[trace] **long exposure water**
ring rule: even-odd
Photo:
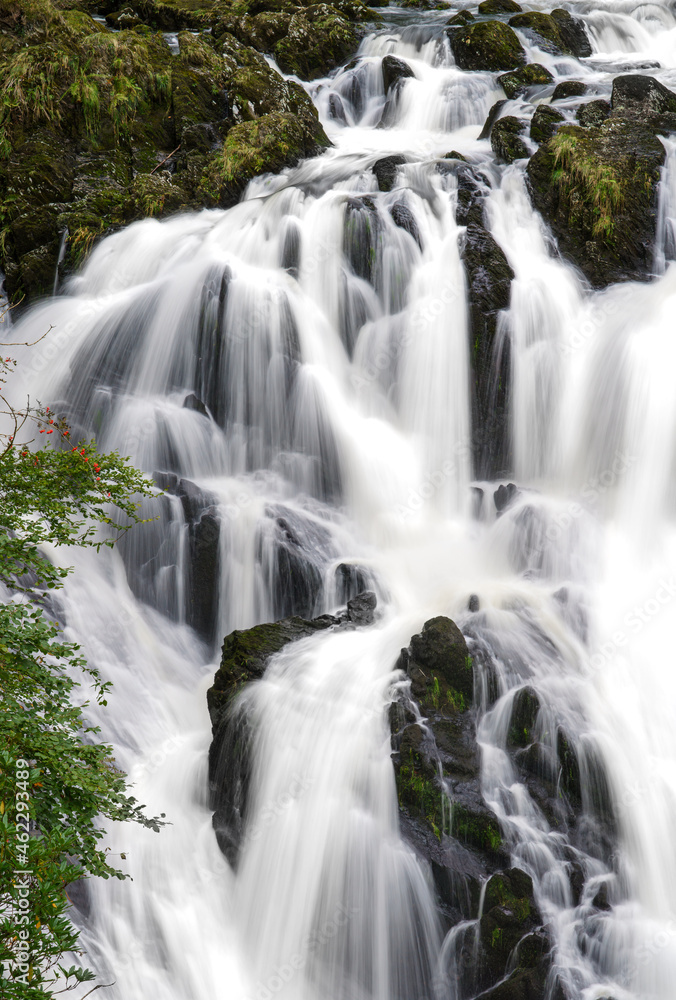
[[[59,554],[76,568],[59,600],[68,633],[114,685],[107,709],[91,710],[142,802],[171,822],[159,835],[126,825],[108,832],[109,851],[134,882],[93,883],[77,911],[87,955],[114,1000],[288,1000],[407,1000],[457,996],[453,951],[438,922],[429,874],[400,836],[387,714],[398,651],[428,618],[445,613],[487,645],[499,683],[499,700],[480,709],[483,796],[499,817],[515,863],[529,871],[555,944],[554,967],[566,997],[673,1000],[676,977],[676,674],[673,654],[676,588],[676,366],[675,169],[669,140],[653,281],[591,292],[573,268],[551,253],[551,236],[528,200],[523,161],[501,166],[479,133],[492,103],[504,96],[494,73],[465,73],[456,67],[443,29],[448,13],[387,9],[385,27],[366,37],[352,66],[308,87],[334,147],[282,175],[256,179],[236,208],[135,224],[103,241],[68,288],[28,312],[11,339],[32,342],[51,326],[50,336],[22,356],[20,390],[66,414],[75,435],[95,436],[101,450],[117,449],[169,490],[147,508],[158,520],[134,530],[114,552]],[[381,616],[371,629],[323,634],[290,647],[272,661],[264,680],[243,695],[255,722],[253,796],[241,861],[235,874],[216,845],[207,796],[208,717],[205,697],[225,634],[295,612],[310,617],[344,604],[350,579],[377,589]],[[467,309],[455,175],[441,159],[453,149],[467,158],[484,179],[486,222],[514,268],[511,308],[501,322],[512,345],[511,426],[517,499],[499,518],[489,500],[496,485],[473,482]],[[542,697],[542,734],[564,723],[581,759],[584,803],[591,803],[601,761],[617,821],[617,849],[609,853],[592,834],[575,848],[549,824],[520,781],[505,750],[512,698],[526,682]],[[595,52],[582,61],[541,51],[522,35],[528,55],[560,79],[583,79],[594,98],[609,97],[613,76],[639,67],[676,89],[676,19],[668,4],[610,0],[567,5],[585,20]],[[390,53],[413,69],[386,114],[381,61]],[[405,156],[391,192],[379,192],[372,164],[390,153]],[[574,861],[585,876],[581,898],[573,900],[567,875]],[[601,913],[590,902],[605,881],[612,907]],[[533,113],[527,97],[508,102],[505,113]],[[534,103],[550,100],[553,85],[531,92]],[[467,611],[469,595],[478,595],[481,611]],[[195,598],[195,565],[206,575]],[[184,404],[194,393],[209,409]]]

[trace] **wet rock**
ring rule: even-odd
[[[492,128],[490,137],[492,150],[498,158],[508,163],[512,163],[516,160],[525,158],[529,156],[528,148],[521,137],[526,131],[527,123],[513,116],[506,116],[498,120]]]
[[[463,26],[475,20],[475,16],[468,10],[462,10],[450,18],[446,23],[448,26]]]
[[[633,74],[615,77],[612,90],[611,103],[613,114],[636,119],[640,121],[657,116],[676,113],[676,95],[653,77]]]
[[[514,31],[502,21],[483,21],[470,24],[464,28],[449,28],[448,32],[452,51],[457,65],[463,70],[487,70],[491,71],[512,70],[526,63],[526,55]]]
[[[568,11],[561,8],[552,10],[551,15],[558,27],[564,46],[563,51],[567,51],[578,58],[584,58],[592,55],[592,47],[583,20],[574,16]]]
[[[564,100],[573,97],[584,95],[587,91],[587,85],[580,81],[570,80],[559,83],[555,88],[552,97],[552,101]]]
[[[609,897],[609,892],[608,883],[604,881],[595,894],[592,901],[592,905],[598,910],[607,912],[611,910],[612,906]]]
[[[375,204],[369,197],[361,199],[353,198],[346,203],[345,214],[343,249],[354,274],[373,284],[375,280],[381,236],[381,225]]]
[[[597,127],[561,126],[555,136],[540,147],[528,164],[528,177],[533,203],[551,226],[563,254],[577,264],[595,287],[601,288],[612,282],[646,278],[651,271],[656,221],[656,203],[661,167],[665,159],[664,146],[646,124],[613,116]]]
[[[524,12],[516,15],[508,20],[511,26],[520,30],[532,32],[551,44],[554,48],[560,52],[573,55],[579,58],[591,55],[592,50],[583,23],[562,9],[558,9],[549,14],[538,11]]]
[[[461,167],[455,171],[457,185],[456,220],[458,225],[468,226],[475,225],[483,228],[484,222],[484,213],[483,209],[484,195],[480,179],[471,167]]]
[[[478,137],[480,140],[483,139],[489,138],[493,127],[498,118],[503,107],[508,103],[503,99],[494,103],[491,108],[481,131]]]
[[[468,603],[468,610],[472,613],[477,613],[480,609],[480,602],[479,597],[475,594],[471,594]]]
[[[483,0],[478,6],[478,13],[484,16],[504,14],[511,13],[511,14],[520,12],[524,9],[514,0]]]
[[[583,104],[578,110],[576,116],[578,123],[583,127],[596,127],[600,125],[610,116],[611,110],[609,102],[602,100],[596,100]]]
[[[484,910],[480,923],[480,940],[486,960],[496,978],[506,966],[512,952],[519,944],[522,950],[521,964],[531,968],[539,962],[548,950],[548,943],[545,936],[528,940],[542,921],[534,897],[532,880],[527,873],[517,868],[512,868],[492,876],[487,883],[484,898]]]
[[[425,622],[421,633],[412,637],[410,646],[411,654],[410,670],[415,665],[420,671],[420,678],[416,681],[414,695],[426,703],[428,697],[434,697],[426,690],[431,686],[434,690],[434,679],[449,691],[449,695],[444,691],[440,692],[450,701],[460,696],[467,705],[471,704],[473,697],[473,676],[471,658],[464,638],[456,625],[451,619],[441,616]]]
[[[472,394],[472,413],[475,475],[480,478],[493,478],[510,465],[510,448],[508,419],[510,375],[510,358],[509,341],[498,337],[498,325],[500,313],[509,307],[514,273],[498,243],[484,227],[472,224],[467,227],[462,255],[468,285],[470,353],[473,389]]]
[[[499,516],[514,501],[519,494],[519,489],[513,482],[506,484],[501,484],[494,492],[493,497],[496,511]]]
[[[533,688],[526,687],[519,690],[515,696],[512,707],[512,714],[507,739],[507,746],[511,748],[525,748],[533,742],[533,733],[540,709],[540,700]]]
[[[553,76],[546,68],[539,64],[533,63],[522,67],[510,73],[501,75],[498,80],[506,94],[508,99],[512,99],[525,93],[531,86],[544,85],[553,82]]]
[[[409,233],[421,249],[423,249],[422,240],[415,218],[410,208],[402,202],[399,202],[389,208],[389,212],[396,226]]]
[[[354,597],[370,589],[373,583],[373,577],[370,571],[361,566],[349,563],[341,563],[336,568],[334,574],[334,584],[337,604],[345,604]]]
[[[208,411],[205,405],[201,399],[193,393],[191,393],[185,397],[183,404],[183,408],[195,411],[206,417],[210,417]]]
[[[410,66],[404,60],[391,55],[386,55],[383,59],[381,64],[383,77],[384,90],[387,95],[390,88],[404,79],[411,78],[415,78],[415,74]]]
[[[573,746],[564,730],[560,727],[557,733],[557,752],[561,771],[560,776],[561,787],[565,794],[575,803],[581,803],[582,797],[580,769],[577,755]]]
[[[377,598],[375,593],[368,591],[360,594],[347,602],[347,618],[352,623],[359,626],[365,626],[373,624],[375,620],[375,609],[377,605]]]
[[[548,105],[539,104],[531,120],[530,132],[530,136],[536,143],[541,143],[545,142],[555,134],[559,124],[565,121],[564,115]]]
[[[335,67],[345,62],[358,45],[358,34],[354,26],[333,7],[319,2],[292,16],[285,35],[274,47],[274,54],[281,69],[286,73],[293,73],[307,80],[327,75]]]

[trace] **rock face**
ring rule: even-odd
[[[467,229],[463,251],[463,259],[467,280],[470,311],[470,353],[473,381],[472,406],[475,474],[477,478],[494,478],[509,468],[511,452],[508,425],[510,370],[510,354],[508,338],[498,341],[497,335],[499,312],[509,307],[512,281],[514,273],[498,243],[483,226],[470,224]]]
[[[483,21],[470,24],[463,28],[448,28],[448,34],[452,51],[457,65],[463,70],[477,70],[502,71],[512,70],[526,63],[526,55],[514,31],[502,21]]]
[[[510,868],[497,818],[482,800],[479,777],[480,762],[470,688],[473,672],[467,644],[456,625],[448,618],[438,617],[426,623],[397,662],[410,680],[410,695],[426,718],[425,727],[420,726],[405,695],[391,710],[393,755],[403,833],[418,853],[430,862],[441,912],[449,926],[478,916],[481,883],[486,882],[482,917],[479,924],[478,957],[475,952],[460,971],[464,996],[495,988],[508,973],[522,992],[507,993],[503,996],[543,996],[548,966],[549,943],[534,898],[531,877],[519,869]]]
[[[26,303],[39,295],[51,294],[56,281],[79,267],[100,237],[136,219],[235,203],[253,175],[286,167],[329,146],[311,100],[300,85],[284,81],[261,54],[272,52],[283,70],[308,78],[324,75],[356,49],[363,24],[380,17],[358,0],[295,6],[285,0],[243,0],[235,6],[225,0],[140,0],[127,9],[102,0],[72,0],[73,9],[51,0],[0,0],[2,35],[0,58],[6,111],[0,131],[0,255],[11,300]],[[159,30],[178,30],[179,54],[174,55]],[[103,13],[115,32],[90,16]]]
[[[564,116],[560,112],[548,105],[541,104],[537,107],[532,119],[531,118],[530,136],[535,142],[540,143],[545,142],[555,134],[559,124],[565,120]]]
[[[562,125],[555,136],[541,146],[528,164],[528,176],[534,204],[551,225],[562,252],[576,263],[595,287],[603,287],[611,282],[646,278],[651,266],[656,219],[657,188],[666,152],[657,135],[673,126],[676,97],[651,78],[639,77],[620,77],[615,80],[610,116],[597,125],[583,127]]]
[[[224,639],[221,661],[212,686],[207,693],[207,702],[212,728],[212,741],[209,752],[209,785],[211,806],[214,811],[213,823],[220,848],[232,864],[236,863],[245,820],[250,767],[248,722],[246,716],[232,711],[233,700],[245,685],[262,678],[270,658],[289,644],[330,628],[352,629],[373,623],[377,601],[374,592],[364,592],[347,602],[347,609],[338,616],[324,615],[308,621],[297,616],[231,633]]]

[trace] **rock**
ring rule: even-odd
[[[523,12],[509,19],[509,24],[515,28],[534,33],[552,45],[559,51],[580,58],[591,55],[592,49],[582,21],[562,9],[557,9],[548,14],[538,11]]]
[[[375,609],[377,605],[377,599],[376,594],[370,591],[366,591],[353,598],[347,602],[347,617],[350,622],[359,626],[365,626],[373,624],[375,620]]]
[[[537,63],[533,63],[522,67],[510,73],[501,75],[498,80],[509,100],[524,94],[531,86],[544,85],[553,82],[553,76],[546,68]]]
[[[529,151],[524,141],[520,137],[526,130],[527,125],[524,121],[513,116],[505,116],[496,122],[491,131],[491,147],[497,158],[511,164],[515,160],[529,157]]]
[[[472,613],[477,613],[480,609],[480,602],[479,598],[476,594],[472,594],[469,598],[468,605],[468,610]]]
[[[611,101],[613,115],[620,115],[643,121],[647,118],[676,113],[676,95],[652,77],[632,74],[617,76],[613,82]]]
[[[391,55],[386,55],[383,59],[381,65],[383,77],[384,90],[386,95],[390,89],[401,80],[409,78],[415,78],[415,74],[409,65],[404,60]]]
[[[520,494],[518,488],[513,482],[506,485],[502,484],[494,491],[493,497],[496,511],[499,516],[513,501]]]
[[[382,234],[380,221],[374,201],[370,198],[349,198],[345,208],[344,236],[343,250],[354,274],[373,285],[376,278]]]
[[[577,804],[582,801],[582,795],[580,769],[577,755],[564,730],[560,727],[557,733],[557,753],[561,770],[560,777],[561,788],[571,801]]]
[[[209,414],[205,405],[199,397],[192,393],[185,397],[183,404],[183,408],[195,411],[208,418]]]
[[[409,233],[418,245],[421,250],[423,249],[422,240],[415,218],[410,208],[404,202],[398,202],[389,208],[389,212],[396,226]]]
[[[448,32],[452,51],[458,67],[465,70],[487,70],[491,71],[512,70],[526,63],[526,56],[514,31],[507,25],[500,21],[483,21],[473,23],[463,28],[449,28]]]
[[[494,103],[491,108],[481,131],[478,137],[480,140],[489,138],[493,127],[499,116],[502,109],[507,103],[507,101],[503,99]]]
[[[549,105],[541,104],[538,105],[531,121],[530,132],[530,137],[539,144],[545,142],[555,134],[559,124],[565,121],[564,115]]]
[[[578,58],[584,58],[592,55],[592,47],[588,37],[584,23],[581,19],[571,15],[569,11],[561,8],[552,10],[551,15],[558,27],[564,46],[563,51],[567,51]]]
[[[316,155],[330,144],[319,123],[309,129],[296,115],[272,112],[254,120],[234,126],[228,134],[221,150],[207,164],[200,183],[200,192],[208,205],[226,207],[236,202],[249,181],[255,176],[262,173],[277,173],[284,167],[293,165],[303,158]]]
[[[455,171],[457,181],[456,224],[465,226],[474,225],[483,228],[484,218],[483,208],[484,194],[482,189],[481,181],[472,168],[459,166]]]
[[[475,16],[468,10],[461,10],[450,18],[446,23],[448,26],[459,25],[465,25],[475,20]]]
[[[581,105],[577,112],[576,118],[579,124],[583,127],[595,127],[600,125],[610,116],[611,110],[609,102],[602,100],[596,100]]]
[[[317,3],[292,16],[285,35],[274,47],[274,55],[283,72],[295,74],[306,80],[326,76],[333,68],[347,61],[348,57],[358,48],[358,34],[354,26],[339,13],[336,8],[323,3]]]
[[[478,13],[485,16],[520,12],[524,9],[514,0],[483,0],[478,6]]]
[[[498,342],[497,337],[499,313],[509,307],[512,281],[514,273],[498,243],[484,227],[470,224],[467,229],[462,254],[468,287],[470,354],[473,387],[472,396],[472,411],[475,475],[479,478],[492,478],[509,466],[511,451],[508,422],[511,360],[508,341]]]
[[[425,673],[425,688],[431,686],[435,677],[442,687],[446,687],[451,696],[442,691],[448,701],[461,699],[467,705],[471,704],[473,697],[473,675],[471,659],[464,637],[456,625],[451,619],[440,616],[425,622],[421,633],[411,638],[411,668],[414,664]],[[417,689],[416,697],[421,696],[424,702],[430,694]]]
[[[372,168],[378,182],[379,190],[385,192],[389,191],[393,188],[396,178],[398,167],[407,162],[406,157],[400,154],[396,154],[379,159],[375,162]]]
[[[519,690],[515,696],[512,706],[512,714],[507,739],[507,746],[511,748],[524,748],[533,742],[533,732],[540,709],[540,701],[536,692],[530,687],[524,687]]]
[[[527,873],[515,867],[491,876],[486,886],[484,898],[484,910],[480,923],[480,940],[487,962],[496,978],[507,965],[510,955],[520,942],[524,952],[532,952],[522,956],[532,968],[548,950],[546,938],[538,942],[540,947],[528,948],[524,938],[531,935],[542,922],[534,897],[532,880]]]
[[[353,598],[368,590],[373,583],[373,577],[369,570],[363,567],[349,563],[341,563],[336,568],[334,574],[335,591],[337,603],[343,605]]]
[[[651,271],[656,221],[656,203],[661,167],[665,158],[664,146],[646,124],[628,119],[617,119],[614,115],[596,128],[562,125],[555,136],[540,147],[528,164],[528,177],[533,203],[551,226],[562,253],[579,266],[594,287],[601,288],[613,282],[646,278]]]
[[[555,88],[552,97],[552,101],[564,100],[572,97],[584,95],[587,91],[587,85],[580,81],[572,80],[560,82]]]
[[[611,910],[612,906],[609,899],[609,890],[608,883],[604,881],[595,894],[592,901],[592,905],[598,910],[606,912]]]

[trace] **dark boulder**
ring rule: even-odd
[[[381,158],[375,162],[372,168],[378,182],[379,190],[385,192],[390,191],[394,185],[398,169],[402,165],[407,162],[407,158],[399,153],[394,155]]]
[[[207,408],[201,399],[196,394],[192,393],[185,397],[183,404],[183,408],[197,412],[208,418],[209,414]]]
[[[580,81],[570,80],[557,84],[552,95],[552,101],[565,100],[574,97],[584,95],[587,91],[587,85]]]
[[[514,71],[500,76],[498,80],[509,100],[525,93],[530,87],[549,84],[554,80],[553,76],[546,68],[539,64],[533,62]]]
[[[287,73],[294,73],[303,79],[308,80],[327,75],[333,68],[345,62],[357,48],[359,36],[354,24],[341,15],[335,7],[320,2],[307,7],[292,15],[285,34],[275,46],[273,52],[281,69]]]
[[[416,220],[410,208],[402,202],[399,202],[389,208],[390,214],[396,226],[407,232],[415,241],[422,251],[422,240]]]
[[[512,281],[514,273],[498,243],[482,225],[468,225],[462,252],[468,288],[470,353],[472,376],[472,410],[475,475],[479,478],[491,478],[498,475],[510,465],[509,420],[510,353],[508,340],[497,338],[499,313],[509,307]]]
[[[478,13],[484,16],[506,14],[514,14],[522,11],[524,9],[514,0],[483,0],[478,6]]]
[[[473,701],[473,676],[471,658],[463,635],[451,619],[441,616],[425,622],[421,633],[412,637],[410,646],[411,654],[409,673],[416,678],[414,685],[414,695],[425,704],[430,696],[427,687],[435,689],[435,679],[442,695],[448,701],[461,701],[468,706]]]
[[[551,226],[562,253],[576,263],[595,287],[601,288],[612,282],[646,278],[651,271],[656,221],[657,192],[665,156],[664,146],[647,125],[641,122],[613,116],[597,127],[561,126],[556,135],[540,147],[528,164],[528,177],[533,203]]]
[[[503,107],[508,103],[503,99],[494,103],[491,108],[484,124],[478,138],[481,140],[489,138],[493,127],[495,123],[499,118],[500,113]]]
[[[514,31],[502,21],[484,21],[474,23],[459,29],[453,28],[447,29],[452,51],[457,65],[463,70],[474,70],[505,71],[514,69],[526,63],[526,55]]]
[[[506,484],[502,484],[493,492],[493,498],[496,511],[498,516],[509,507],[519,494],[519,489],[513,482]]]
[[[648,118],[676,113],[676,95],[653,77],[633,74],[617,76],[613,82],[611,101],[613,115],[619,115],[644,121]]]
[[[577,112],[576,117],[579,124],[583,127],[596,127],[602,124],[611,114],[611,108],[609,102],[604,100],[595,100],[581,105]]]
[[[507,746],[513,748],[525,748],[533,742],[533,732],[540,709],[540,701],[536,692],[531,687],[526,687],[519,690],[515,696],[512,707],[512,713],[507,738]]]
[[[576,56],[578,58],[591,55],[592,50],[582,21],[562,9],[558,9],[549,14],[538,11],[522,12],[509,19],[509,24],[515,28],[534,34],[547,42],[560,52]]]
[[[377,605],[377,598],[374,592],[367,591],[359,594],[347,602],[347,619],[353,624],[359,626],[365,626],[373,624],[375,620],[375,609]]]
[[[521,137],[527,129],[527,123],[513,116],[505,116],[496,122],[491,131],[491,147],[496,157],[509,164],[516,160],[525,158],[529,156],[528,148]]]
[[[468,10],[461,10],[450,18],[446,23],[448,26],[463,26],[475,20],[475,16]]]
[[[555,109],[548,105],[539,104],[531,120],[530,133],[530,137],[539,144],[548,140],[554,135],[558,127],[565,119],[563,115]]]
[[[409,78],[415,78],[415,74],[411,67],[404,60],[391,55],[386,55],[383,59],[381,64],[383,79],[384,91],[387,94],[391,87],[403,80]]]

